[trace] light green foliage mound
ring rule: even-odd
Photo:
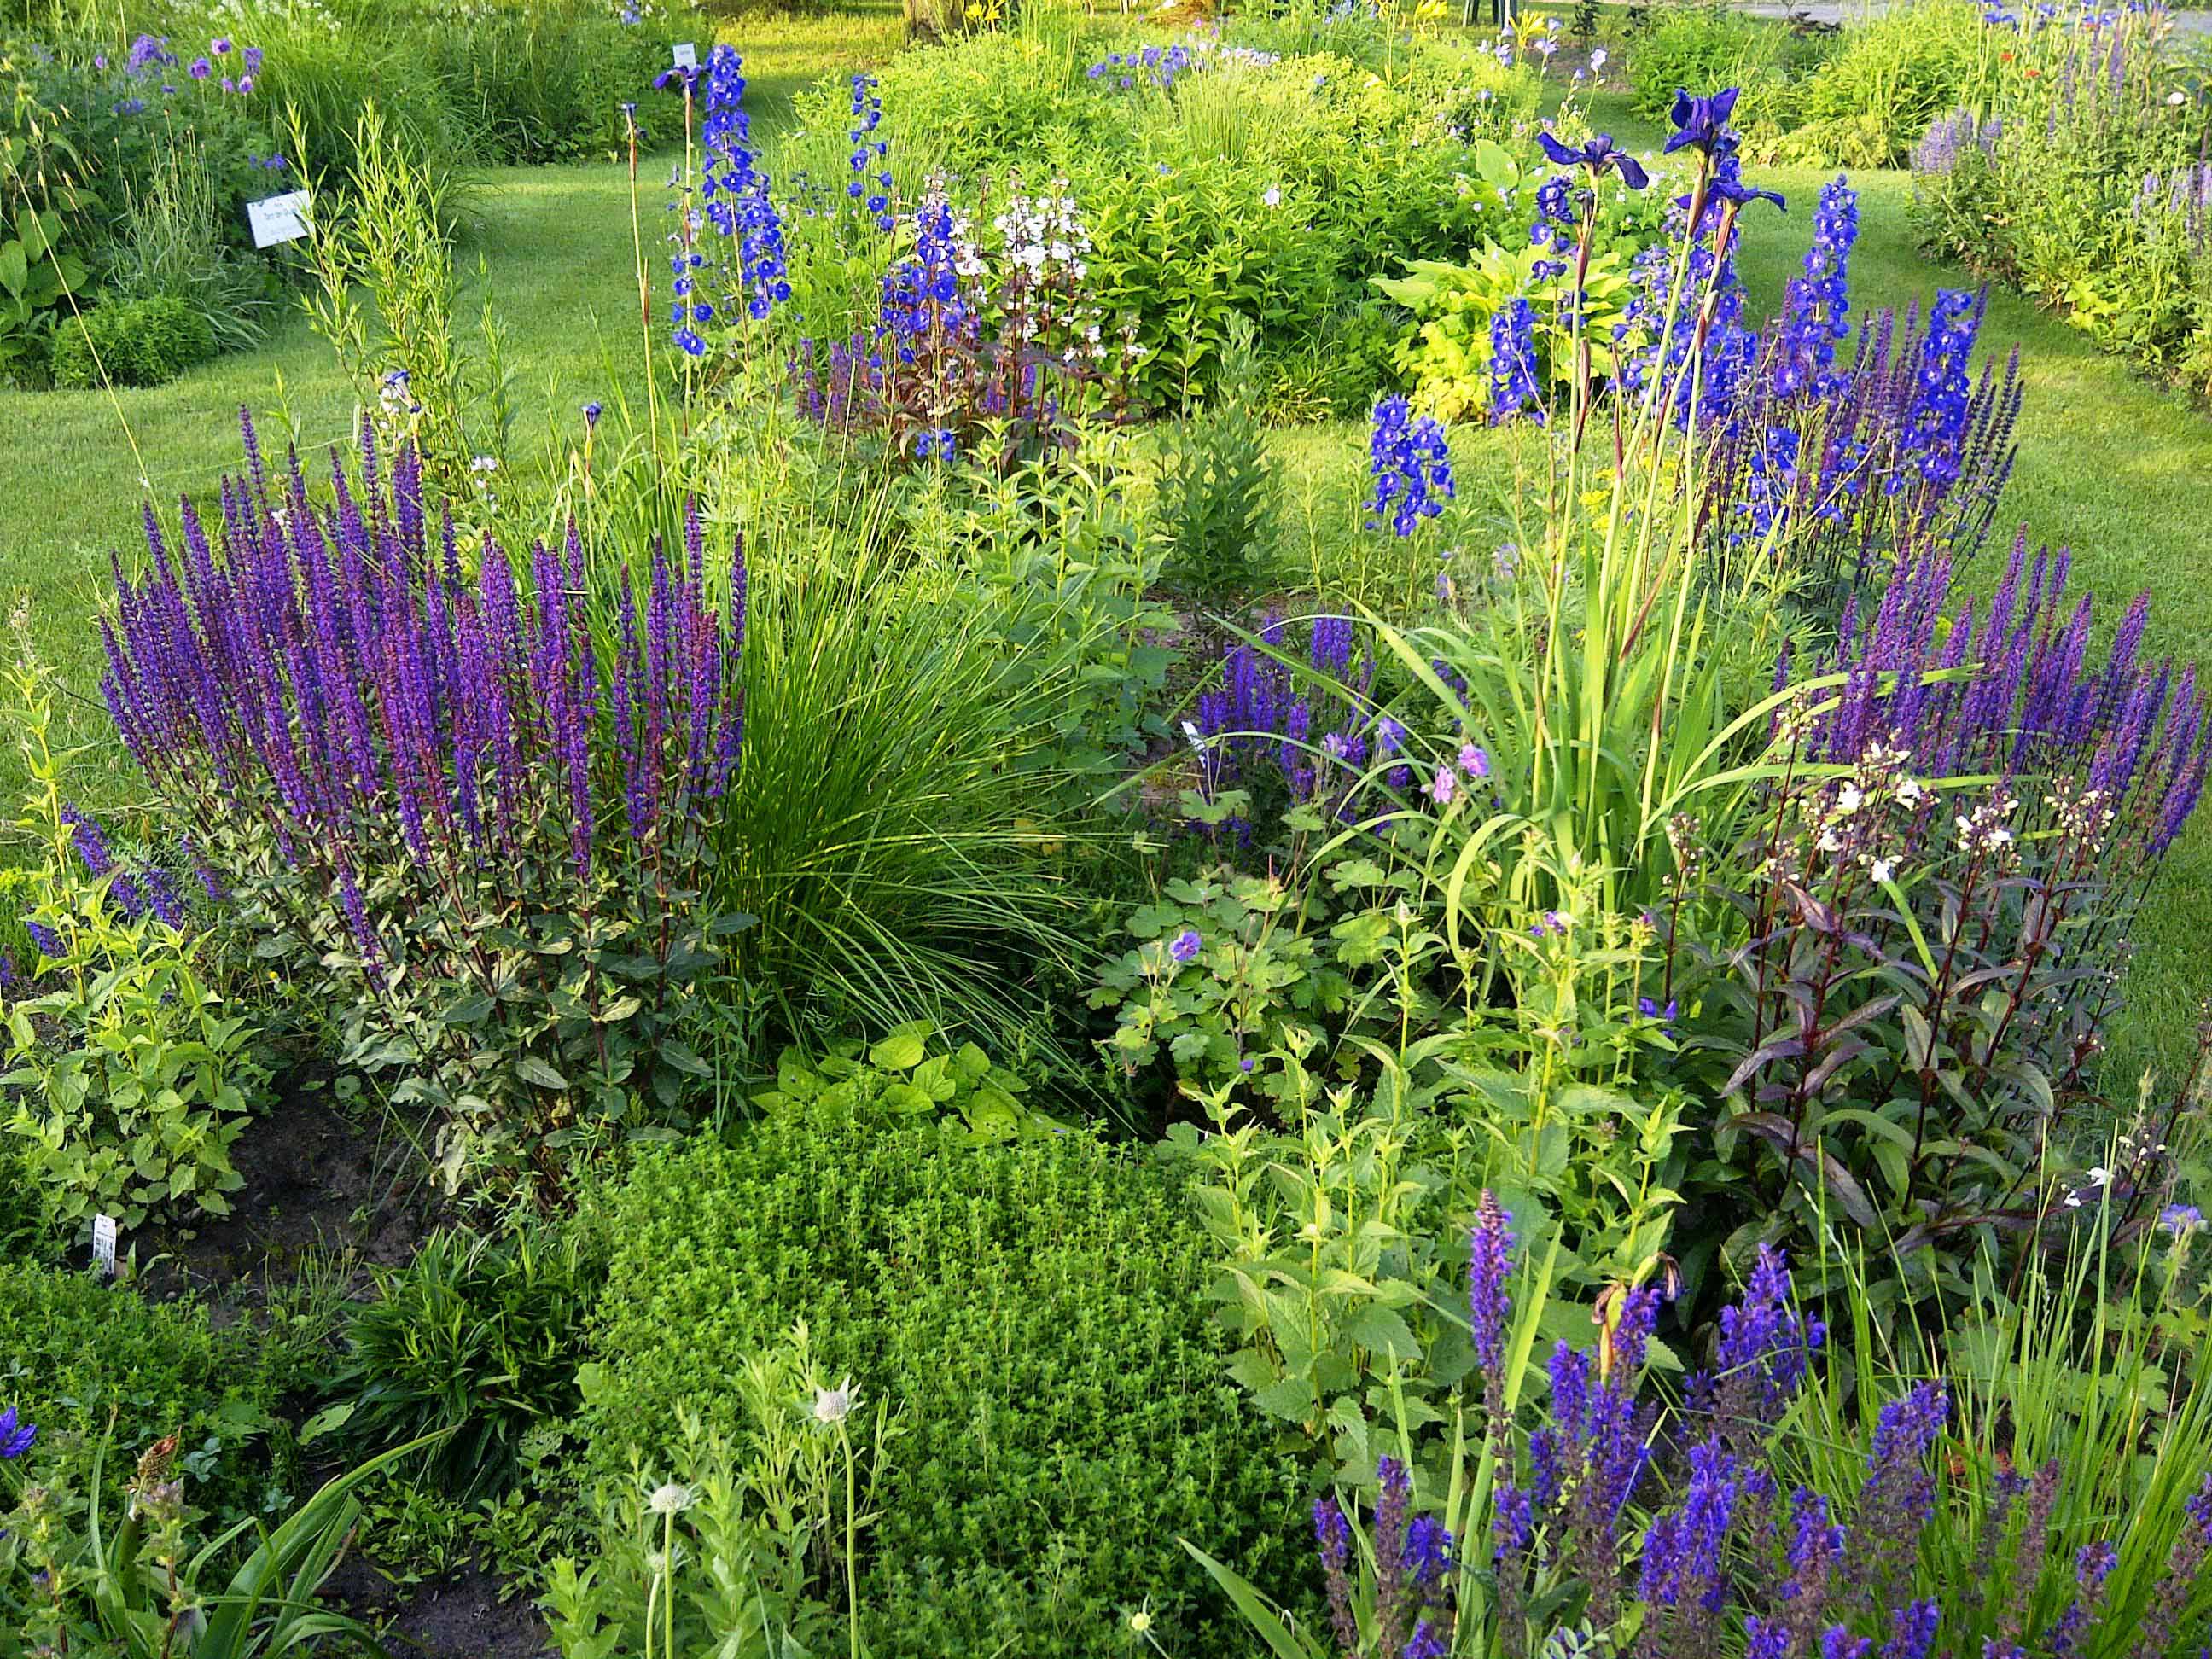
[[[206,319],[181,299],[164,297],[112,301],[88,310],[58,327],[52,354],[52,373],[58,386],[88,390],[108,382],[125,388],[160,386],[216,355],[214,337]]]
[[[1780,143],[1781,159],[1815,165],[1884,167],[1901,164],[1935,118],[1953,110],[1985,52],[1990,49],[1978,7],[1944,0],[1895,9],[1845,33],[1843,47],[1804,82],[1795,128]]]
[[[655,1464],[681,1443],[679,1407],[726,1419],[738,1410],[731,1379],[803,1319],[820,1370],[891,1404],[900,1426],[863,1584],[870,1650],[881,1656],[1018,1653],[1031,1659],[1106,1652],[1127,1608],[1147,1599],[1174,1651],[1215,1651],[1204,1638],[1224,1610],[1176,1537],[1254,1563],[1263,1578],[1295,1583],[1302,1563],[1298,1476],[1230,1385],[1203,1295],[1211,1252],[1178,1185],[1138,1160],[1077,1133],[985,1145],[926,1120],[896,1126],[838,1106],[878,1091],[848,1077],[833,1098],[775,1110],[737,1146],[698,1146],[646,1158],[610,1201],[615,1258],[583,1386],[590,1474],[617,1483],[628,1475],[633,1448]]]
[[[1062,178],[1089,233],[1086,286],[1106,320],[1133,330],[1133,390],[1146,407],[1178,406],[1212,394],[1231,356],[1232,319],[1242,314],[1258,326],[1262,360],[1297,392],[1289,401],[1299,415],[1345,413],[1367,393],[1298,361],[1324,326],[1356,344],[1358,307],[1373,303],[1365,278],[1408,258],[1456,256],[1482,240],[1500,217],[1498,191],[1474,169],[1470,145],[1485,136],[1504,137],[1534,113],[1538,77],[1453,42],[1388,45],[1358,27],[1239,25],[1225,39],[1100,36],[1083,40],[1042,24],[905,55],[884,68],[881,88],[892,158],[961,177],[1019,178],[1031,189]],[[845,88],[831,84],[800,100],[808,130],[842,127]],[[1190,52],[1193,61],[1171,76],[1136,61],[1145,50]],[[974,234],[988,244],[991,229],[979,214]]]
[[[88,1448],[113,1425],[109,1468],[120,1479],[140,1452],[167,1434],[179,1434],[185,1466],[197,1482],[215,1481],[210,1495],[217,1500],[238,1495],[234,1481],[245,1471],[234,1449],[267,1426],[269,1402],[254,1368],[243,1365],[227,1336],[212,1329],[204,1310],[180,1303],[156,1304],[84,1273],[0,1262],[0,1402],[14,1406],[22,1420],[38,1425],[40,1443],[58,1453],[73,1437]]]
[[[1635,113],[1656,122],[1666,118],[1678,88],[1701,92],[1735,86],[1742,92],[1737,107],[1741,125],[1771,118],[1784,85],[1784,35],[1763,22],[1714,7],[1668,10],[1656,19],[1649,32],[1634,41],[1626,60]]]

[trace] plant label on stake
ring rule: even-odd
[[[246,204],[246,210],[255,247],[260,249],[305,237],[308,233],[305,216],[309,200],[309,191],[301,190]]]
[[[92,1220],[92,1249],[94,1263],[104,1277],[112,1278],[115,1275],[117,1261],[118,1227],[115,1217],[104,1213],[97,1213]]]
[[[673,62],[676,68],[682,70],[696,70],[698,62],[696,44],[691,42],[680,42],[673,46]]]

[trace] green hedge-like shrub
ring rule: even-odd
[[[141,1451],[167,1433],[180,1434],[183,1466],[205,1490],[196,1501],[213,1509],[248,1499],[248,1469],[228,1452],[263,1432],[270,1421],[264,1379],[210,1323],[204,1309],[181,1303],[158,1304],[82,1273],[0,1261],[0,1404],[12,1404],[52,1449],[74,1437],[94,1443],[114,1424],[108,1472],[120,1480]]]
[[[821,1367],[894,1404],[902,1425],[864,1575],[871,1650],[880,1656],[1094,1656],[1121,1645],[1125,1613],[1147,1599],[1172,1651],[1224,1651],[1203,1639],[1230,1617],[1207,1579],[1174,1540],[1182,1535],[1279,1591],[1305,1579],[1299,1473],[1237,1397],[1206,1307],[1209,1246],[1170,1177],[1079,1133],[980,1146],[925,1121],[893,1127],[820,1103],[781,1107],[736,1147],[704,1145],[646,1156],[607,1203],[614,1261],[582,1385],[591,1474],[626,1480],[634,1447],[651,1463],[678,1443],[676,1411],[688,1406],[725,1429],[738,1426],[729,1380],[743,1358],[805,1319]]]
[[[441,18],[416,30],[414,52],[487,161],[509,164],[580,161],[611,156],[625,143],[626,128],[621,106],[648,97],[653,76],[668,63],[668,41],[659,31],[620,23],[610,10],[593,13],[557,7],[495,11],[458,29]]]
[[[1655,121],[1668,115],[1678,88],[1701,94],[1731,86],[1742,89],[1735,116],[1739,126],[1775,118],[1784,81],[1784,35],[1766,22],[1717,9],[1688,9],[1662,14],[1647,33],[1635,40],[1626,55],[1634,112]]]
[[[215,355],[213,337],[206,319],[181,300],[163,296],[142,300],[109,301],[64,322],[58,330],[52,356],[55,384],[64,388],[91,389],[107,380],[124,387],[160,386]]]
[[[1780,160],[1807,164],[1866,167],[1902,163],[1936,118],[1954,110],[1987,48],[1979,8],[1948,0],[1925,0],[1878,16],[1844,33],[1839,50],[1802,83],[1796,120],[1777,149]]]

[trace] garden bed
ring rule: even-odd
[[[0,1654],[414,1650],[475,1655],[1561,1656],[2188,1657],[2212,1632],[2212,1390],[2204,1382],[2207,980],[2192,957],[2211,740],[2194,507],[2212,426],[2159,377],[2193,360],[2195,255],[2153,221],[2203,120],[2193,50],[2160,11],[2057,15],[1930,3],[1823,33],[1692,9],[1528,11],[1502,37],[1424,7],[1302,4],[1189,24],[1018,6],[764,20],[526,3],[460,33],[407,8],[156,19],[116,39],[33,20],[22,106],[90,156],[28,185],[58,219],[16,373],[0,429],[40,486],[0,503],[0,554],[44,583],[12,623],[0,1131]],[[256,252],[220,228],[277,171],[312,192],[304,238]],[[122,190],[149,113],[181,132],[149,198]],[[138,362],[203,325],[228,350],[159,386]],[[2063,150],[2066,220],[2030,226],[2021,191]],[[2100,286],[2114,249],[2160,281]]]

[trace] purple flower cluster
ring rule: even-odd
[[[1972,410],[1973,383],[1969,367],[1986,304],[1986,292],[1939,290],[1921,346],[1916,395],[1905,412],[1903,452],[1916,462],[1923,476],[1945,489],[1957,478]],[[1890,488],[1902,488],[1902,480],[1893,478]]]
[[[16,1408],[11,1406],[0,1410],[0,1461],[11,1461],[22,1457],[36,1442],[37,1431],[34,1426],[20,1419]]]
[[[1813,260],[1808,258],[1807,289],[1792,288],[1807,324],[1771,335],[1712,435],[1705,510],[1733,545],[1788,528],[1793,559],[1809,574],[1826,573],[1837,601],[1883,576],[1901,546],[1972,554],[1985,538],[2014,462],[2014,433],[2023,389],[2015,351],[1999,376],[1993,364],[1965,380],[1982,319],[1978,304],[1948,306],[1941,329],[1910,310],[1902,320],[1887,310],[1869,319],[1847,364],[1823,354],[1820,324],[1841,295],[1846,243],[1836,240],[1833,300],[1812,303]]]
[[[250,96],[256,89],[264,53],[258,46],[237,47],[230,37],[217,37],[185,67],[187,80],[216,86],[223,94]],[[159,77],[161,95],[173,98],[179,88],[166,73],[179,65],[179,57],[169,49],[169,38],[141,33],[136,36],[124,58],[120,72],[125,82],[151,82]],[[133,94],[118,100],[110,106],[112,113],[132,115],[143,113],[148,106],[145,97]],[[105,72],[109,62],[105,53],[94,58],[94,68]]]
[[[1984,159],[1992,155],[2003,131],[1999,117],[1980,121],[1972,112],[1962,109],[1936,119],[1914,149],[1911,160],[1914,173],[1923,175],[1945,175],[1951,172],[1963,156],[1978,151]]]
[[[718,306],[697,291],[698,272],[707,259],[694,239],[701,228],[710,228],[721,237],[725,252],[714,261],[722,276],[723,306],[759,321],[791,295],[781,217],[750,144],[749,118],[742,105],[746,87],[740,55],[726,44],[713,47],[703,71],[702,162],[696,214],[685,208],[672,257],[672,337],[679,349],[693,357],[704,356],[708,343],[696,327],[714,319]],[[671,71],[680,79],[688,102],[702,71]]]
[[[1370,761],[1404,753],[1405,730],[1369,706],[1364,692],[1374,669],[1364,656],[1354,665],[1352,622],[1346,617],[1316,617],[1307,648],[1311,677],[1301,677],[1281,656],[1285,627],[1273,619],[1263,623],[1257,645],[1240,641],[1225,648],[1219,685],[1201,692],[1186,733],[1198,750],[1200,797],[1211,802],[1225,790],[1249,787],[1262,775],[1279,775],[1293,802],[1323,801],[1340,813],[1350,813]],[[1409,767],[1394,768],[1394,787],[1405,787],[1411,779]],[[1249,823],[1238,818],[1229,826],[1241,838],[1250,834]]]
[[[1198,38],[1165,46],[1150,46],[1124,52],[1112,52],[1086,67],[1085,77],[1126,90],[1144,82],[1167,90],[1183,74],[1233,63],[1261,68],[1278,62],[1278,55],[1247,47],[1224,46],[1210,38]]]
[[[1652,1462],[1651,1439],[1657,1416],[1656,1405],[1638,1403],[1641,1373],[1660,1304],[1659,1290],[1649,1284],[1609,1291],[1595,1311],[1605,1336],[1596,1354],[1558,1342],[1549,1361],[1550,1421],[1529,1435],[1530,1504],[1538,1524],[1547,1524],[1587,1565],[1593,1619],[1609,1626],[1620,1612],[1619,1528]]]
[[[282,495],[272,491],[248,422],[249,477],[223,483],[222,535],[212,544],[189,502],[183,508],[182,547],[173,551],[149,512],[149,574],[134,582],[117,571],[117,616],[102,628],[107,665],[101,687],[118,730],[147,775],[206,833],[199,847],[251,861],[255,846],[316,883],[343,914],[363,958],[387,960],[407,930],[378,928],[368,907],[386,875],[451,891],[547,880],[565,866],[579,879],[657,860],[731,781],[742,732],[743,560],[732,562],[728,623],[708,598],[703,547],[694,514],[682,558],[656,547],[640,596],[618,578],[618,625],[605,667],[587,610],[592,579],[573,527],[565,550],[538,545],[520,563],[487,540],[475,580],[467,580],[450,517],[439,532],[428,520],[419,457],[403,450],[384,478],[373,440],[364,436],[361,491],[333,467],[334,510],[318,514],[296,459]],[[523,901],[557,908],[559,894],[534,891]]]
[[[1803,394],[1826,401],[1842,389],[1834,372],[1838,343],[1849,337],[1849,260],[1859,228],[1858,194],[1840,177],[1822,189],[1814,216],[1813,241],[1805,258],[1802,273],[1788,283],[1784,319],[1771,361],[1776,392],[1784,397]]]
[[[915,249],[882,277],[878,320],[872,331],[818,348],[811,339],[802,342],[797,360],[800,407],[813,418],[839,431],[872,424],[887,428],[899,451],[919,459],[954,459],[963,428],[975,416],[1003,411],[1004,398],[994,409],[981,366],[982,298],[971,286],[982,270],[979,257],[942,181],[934,182],[914,210]]]
[[[1415,417],[1406,398],[1397,395],[1383,400],[1375,408],[1370,451],[1374,493],[1366,506],[1374,528],[1386,517],[1395,535],[1410,536],[1423,518],[1436,518],[1455,492],[1448,443],[1443,427],[1431,416]]]
[[[1539,425],[1546,422],[1543,392],[1539,379],[1533,307],[1526,297],[1514,295],[1498,308],[1490,320],[1490,418],[1492,424],[1505,422],[1528,410]]]
[[[1778,1255],[1761,1253],[1742,1303],[1723,1313],[1717,1358],[1722,1371],[1684,1415],[1682,1440],[1670,1449],[1654,1442],[1652,1409],[1636,1405],[1637,1382],[1657,1298],[1651,1288],[1609,1291],[1595,1310],[1606,1334],[1595,1357],[1560,1346],[1553,1358],[1548,1419],[1527,1437],[1530,1485],[1516,1484],[1512,1424],[1493,1411],[1491,1431],[1499,1473],[1493,1504],[1496,1641],[1503,1652],[1530,1651],[1525,1624],[1540,1579],[1550,1597],[1579,1585],[1590,1619],[1603,1629],[1632,1601],[1639,1604],[1638,1652],[1694,1655],[1739,1650],[1777,1659],[1929,1659],[1943,1621],[1942,1605],[1912,1594],[1923,1533],[1936,1514],[1938,1447],[1950,1423],[1950,1399],[1939,1382],[1923,1382],[1881,1406],[1849,1517],[1827,1496],[1801,1486],[1784,1498],[1773,1472],[1773,1428],[1820,1346],[1820,1322],[1795,1310],[1790,1277]],[[1993,1584],[2007,1590],[1985,1656],[2021,1653],[2040,1607],[2044,1645],[2051,1659],[2077,1659],[2100,1627],[2118,1555],[2111,1541],[2095,1539],[2073,1553],[2073,1594],[2043,1602],[2063,1471],[2055,1461],[2027,1476],[1999,1472],[1981,1528],[1981,1578],[1956,1587],[1961,1609],[1979,1612]],[[2141,1654],[2167,1653],[2212,1553],[2212,1477],[2184,1504],[2181,1525],[2142,1613]],[[1510,1239],[1488,1194],[1476,1230],[1472,1304],[1477,1335],[1504,1329]],[[1332,1503],[1316,1507],[1324,1574],[1345,1654],[1399,1650],[1357,1648],[1345,1570],[1351,1531]],[[1640,1485],[1657,1486],[1649,1520],[1632,1542],[1613,1523]],[[1730,1401],[1756,1407],[1750,1418],[1727,1415]],[[1637,1563],[1632,1589],[1621,1570],[1632,1553]],[[1756,1385],[1732,1389],[1729,1379],[1747,1375]]]
[[[1413,1514],[1412,1478],[1403,1464],[1387,1455],[1377,1462],[1378,1496],[1372,1520],[1374,1572],[1373,1652],[1399,1659],[1444,1659],[1450,1626],[1449,1582],[1455,1540],[1433,1516]],[[1350,1522],[1334,1497],[1323,1497],[1314,1503],[1312,1516],[1333,1627],[1347,1654],[1361,1650],[1352,1609]]]
[[[1741,1302],[1722,1310],[1713,1370],[1692,1381],[1691,1397],[1723,1434],[1736,1441],[1756,1435],[1774,1424],[1808,1374],[1814,1356],[1824,1347],[1826,1334],[1824,1322],[1797,1310],[1792,1304],[1790,1281],[1783,1252],[1761,1243]]]
[[[1849,764],[1877,742],[1904,751],[1923,776],[1994,774],[2003,793],[2041,798],[2060,779],[2090,793],[2101,841],[2153,861],[2165,854],[2199,800],[2212,758],[2212,727],[2193,665],[2140,660],[2149,598],[2140,594],[2124,617],[2101,665],[2090,660],[2091,600],[2065,603],[2071,556],[2063,550],[2028,560],[2024,533],[2014,544],[2005,575],[1984,607],[1970,599],[1946,616],[1952,562],[1935,554],[1898,570],[1869,625],[1847,611],[1827,669],[1844,678],[1834,707],[1820,716],[1810,734],[1811,751],[1820,759]]]
[[[1510,1275],[1516,1237],[1510,1227],[1511,1215],[1499,1206],[1494,1193],[1485,1188],[1471,1235],[1469,1264],[1470,1328],[1480,1367],[1493,1395],[1501,1388],[1504,1346],[1509,1328]]]
[[[167,871],[154,863],[133,872],[125,868],[112,852],[104,830],[97,822],[81,814],[73,804],[64,804],[61,818],[72,830],[72,849],[89,878],[107,883],[106,899],[125,921],[136,921],[149,913],[170,927],[182,927],[186,918],[183,900]]]

